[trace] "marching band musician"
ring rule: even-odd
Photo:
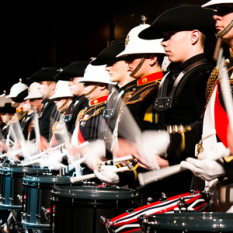
[[[16,111],[19,122],[22,120],[26,113],[23,109],[21,105],[21,104],[26,96],[28,91],[28,86],[22,82],[21,78],[18,83],[15,84],[11,87],[9,95],[8,95],[4,98],[7,98],[11,100],[12,106],[16,108]]]
[[[52,124],[52,120],[57,114],[54,101],[49,99],[53,94],[54,96],[56,86],[56,82],[54,78],[60,71],[60,69],[52,68],[42,68],[42,69],[33,74],[29,79],[31,81],[39,82],[39,84],[38,89],[41,95],[43,100],[41,109],[38,115],[39,121],[39,128],[41,136],[42,136],[48,141],[49,141],[51,137],[50,132]]]
[[[11,103],[5,103],[5,105],[4,106],[0,108],[1,117],[4,124],[5,124],[2,129],[1,132],[4,138],[6,139],[8,133],[9,127],[9,126],[11,119],[14,115],[16,111],[14,110],[16,109],[11,106]]]
[[[25,115],[25,120],[22,121],[21,125],[23,132],[25,136],[25,139],[30,140],[34,139],[35,138],[35,134],[33,130],[33,119],[35,110],[38,114],[42,106],[42,96],[38,90],[39,84],[38,82],[34,82],[29,86],[28,91],[28,95],[24,98],[25,102],[25,103],[23,106],[24,111],[25,109],[28,110],[26,117]]]
[[[5,107],[3,106],[7,103],[11,103],[11,101],[10,100],[5,98],[6,94],[6,91],[3,91],[5,92],[1,95],[0,96],[0,107]],[[5,124],[2,120],[1,115],[2,115],[0,112],[0,128],[1,132],[4,126],[5,128]]]
[[[153,128],[156,126],[155,122],[156,120],[152,110],[152,104],[157,92],[158,85],[163,77],[163,73],[161,69],[161,65],[164,57],[164,50],[161,44],[162,39],[152,40],[150,41],[141,39],[137,36],[141,31],[149,27],[149,25],[145,23],[146,18],[142,17],[144,23],[132,29],[128,34],[125,41],[125,49],[117,55],[117,59],[124,59],[128,65],[128,72],[130,73],[130,77],[135,78],[135,81],[136,85],[132,87],[132,89],[128,91],[124,95],[123,99],[118,111],[116,112],[117,118],[113,132],[112,148],[114,156],[121,157],[137,152],[132,143],[135,143],[135,136],[131,125],[133,119],[140,131]],[[102,167],[102,175],[97,171],[95,171],[96,176],[103,182],[114,180],[114,184],[119,181],[119,186],[127,184],[130,179],[137,179],[137,172],[124,172],[125,175],[112,173],[111,171],[104,171],[105,167]],[[133,118],[129,118],[129,114],[131,114]]]
[[[222,177],[226,176],[228,178],[227,182],[233,183],[233,174],[232,170],[233,166],[232,147],[232,141],[233,139],[231,130],[229,126],[229,121],[226,114],[221,92],[219,85],[221,81],[221,77],[219,77],[220,67],[216,67],[210,75],[206,92],[207,96],[207,105],[204,117],[202,141],[201,145],[203,152],[198,155],[198,160],[196,159],[188,158],[186,162],[182,162],[181,166],[184,168],[190,169],[195,175],[205,180],[210,181],[218,177]],[[224,65],[228,72],[230,80],[229,81],[232,86],[233,70],[233,0],[224,1],[216,0],[211,0],[201,7],[213,9],[216,11],[213,17],[216,22],[216,37],[229,45],[230,53],[230,57],[227,58]],[[228,147],[231,149],[228,157],[226,152],[225,158],[217,161],[207,161],[201,160],[216,153],[224,153],[224,148]],[[204,136],[211,133],[214,128],[216,133],[209,136],[208,138]],[[213,113],[213,109],[217,109],[217,112]],[[211,121],[211,117],[213,117],[213,122]]]
[[[61,81],[61,80],[57,82],[55,92],[55,94],[49,99],[54,100],[54,101],[56,105],[57,111],[61,113],[61,117],[65,117],[65,114],[68,107],[71,104],[73,95],[72,95],[70,90],[68,86],[68,81]],[[59,136],[61,128],[59,124],[59,120],[61,119],[57,119],[57,121],[53,124],[52,129],[52,135],[53,135],[50,141],[50,146],[54,146],[61,143],[59,143]]]
[[[78,62],[73,62],[62,70],[55,78],[55,80],[60,80],[69,81],[68,85],[73,96],[72,101],[69,105],[66,110],[65,118],[64,119],[67,125],[68,131],[72,134],[75,127],[75,124],[78,113],[84,108],[84,105],[87,105],[87,98],[86,100],[84,93],[83,95],[84,89],[83,85],[82,83],[78,83],[76,82],[82,78],[83,78],[85,69],[89,63],[90,62],[84,61],[76,61]]]
[[[157,157],[158,164],[161,168],[180,163],[180,161],[191,155],[193,157],[196,137],[200,137],[201,133],[201,127],[198,122],[202,114],[205,104],[205,92],[207,80],[213,67],[205,60],[204,51],[205,34],[213,32],[214,28],[214,21],[211,21],[212,13],[197,6],[183,6],[170,9],[159,16],[157,18],[150,27],[139,33],[139,37],[145,39],[156,39],[164,37],[162,44],[171,63],[168,68],[169,72],[160,84],[154,106],[157,117],[157,127],[164,130],[169,125],[180,125],[189,126],[195,122],[191,129],[187,126],[187,131],[184,138],[184,132],[174,132],[170,136],[171,142],[167,151],[166,158]],[[192,178],[190,173],[183,174],[181,173],[168,179],[164,179],[161,183],[157,183],[155,191],[158,193],[165,192],[169,197],[189,190]],[[173,181],[173,179],[183,181],[179,183]],[[190,143],[190,146],[184,142]],[[157,139],[153,138],[152,141]]]
[[[128,65],[126,62],[124,57],[117,58],[116,56],[124,50],[125,46],[125,41],[113,41],[110,46],[106,48],[99,54],[95,60],[90,63],[93,65],[103,65],[107,64],[105,69],[108,71],[111,81],[117,83],[117,85],[113,87],[110,94],[106,104],[106,107],[103,112],[103,120],[101,129],[99,129],[103,131],[103,136],[106,146],[107,151],[106,157],[112,158],[111,147],[113,130],[114,130],[120,108],[125,95],[128,93],[132,92],[134,88],[136,88],[137,84],[136,79],[130,76],[131,71],[128,71]],[[104,127],[106,123],[109,130]]]
[[[66,146],[68,153],[73,156],[75,160],[82,154],[84,150],[89,147],[88,143],[84,148],[79,146],[88,142],[92,142],[102,138],[100,132],[100,128],[102,119],[102,115],[107,100],[109,95],[108,85],[115,85],[115,83],[110,81],[110,77],[108,73],[105,69],[105,65],[98,66],[94,66],[89,64],[86,69],[83,78],[76,82],[84,84],[84,94],[88,100],[88,106],[81,110],[77,116],[75,129],[72,135],[71,144]],[[91,154],[90,162],[97,161],[95,157],[97,152],[92,151]],[[85,175],[86,174],[92,172],[88,167],[83,171]],[[91,167],[90,163],[87,163],[89,167]]]

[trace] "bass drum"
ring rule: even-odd
[[[138,193],[134,190],[117,188],[107,187],[101,187],[81,186],[83,187],[57,188],[52,192],[52,206],[55,206],[55,218],[53,218],[53,222],[51,232],[60,233],[68,232],[71,233],[79,232],[92,233],[101,233],[105,230],[100,222],[100,216],[103,215],[112,216],[112,217],[122,213],[129,208],[135,208],[137,204],[138,197]]]
[[[66,176],[63,177],[55,176],[47,174],[48,175],[32,177],[34,176],[25,176],[23,179],[24,194],[23,203],[23,211],[21,214],[21,224],[25,227],[23,228],[31,229],[50,230],[50,222],[51,216],[53,213],[53,209],[51,212],[50,205],[51,191],[56,187],[68,186],[70,188],[73,184],[72,185],[70,181],[70,177]],[[80,182],[73,185],[81,185],[83,183]]]
[[[1,186],[0,192],[1,190],[0,197],[0,209],[3,210],[21,210],[22,208],[22,193],[23,193],[22,189],[23,177],[26,175],[32,175],[37,176],[42,174],[48,172],[48,169],[42,169],[39,167],[22,167],[15,165],[8,164],[4,164],[0,167],[1,177],[1,182],[0,186]]]
[[[208,206],[208,201],[205,194],[199,191],[191,191],[191,192],[179,195],[173,197],[167,198],[165,194],[162,194],[160,201],[154,202],[138,208],[129,210],[125,212],[125,213],[111,219],[107,219],[104,217],[101,218],[104,219],[103,223],[105,226],[107,232],[116,233],[114,232],[121,233],[125,233],[132,232],[137,233],[142,232],[138,217],[142,216],[146,216],[159,213],[159,214],[166,213],[174,213],[174,211],[206,211]]]
[[[213,232],[218,233],[229,232],[233,233],[233,214],[223,213],[178,213],[174,214],[154,215],[148,217],[148,220],[142,223],[142,232],[145,233],[168,233],[166,232],[173,233],[181,233],[185,232],[194,233],[211,233]]]

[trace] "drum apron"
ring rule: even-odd
[[[35,168],[29,167],[20,167],[16,165],[4,164],[0,167],[1,177],[1,183],[0,204],[0,209],[7,210],[21,210],[22,208],[22,183],[24,175],[33,175],[35,176],[48,172],[48,169]]]
[[[30,176],[25,176],[23,179],[24,192],[23,207],[23,211],[21,214],[21,224],[26,228],[30,229],[34,229],[49,230],[50,228],[50,216],[52,212],[50,208],[51,202],[50,200],[51,196],[51,191],[56,187],[66,186],[70,187],[72,185],[70,181],[70,177],[66,176],[62,177],[50,175],[44,176],[38,176],[34,177]],[[76,186],[83,184],[80,182],[75,184]]]
[[[52,194],[52,206],[55,206],[55,217],[52,225],[53,227],[52,232],[61,233],[67,232],[72,233],[76,232],[95,233],[100,233],[104,232],[104,228],[99,218],[103,215],[113,217],[126,211],[126,209],[133,208],[137,205],[138,194],[135,190],[115,188],[109,187],[95,187],[81,186],[79,187],[72,187],[71,189],[67,188],[56,188]]]
[[[180,233],[184,232],[193,233],[207,233],[214,232],[218,233],[223,232],[233,232],[233,214],[223,213],[177,213],[175,214],[154,215],[148,216],[148,221],[143,223],[143,233],[168,233],[166,232],[173,233]]]

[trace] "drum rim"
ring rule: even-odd
[[[50,175],[46,175],[32,176],[26,175],[25,177],[24,175],[23,182],[31,183],[29,184],[36,183],[41,183],[48,184],[52,183],[61,184],[71,184],[70,177],[68,176],[62,176]],[[79,183],[81,184],[82,182],[80,181]],[[77,182],[76,184],[78,184]]]
[[[153,229],[157,229],[178,230],[194,230],[202,232],[203,231],[213,230],[218,231],[223,231],[221,232],[232,230],[233,226],[233,213],[220,213],[214,212],[216,213],[208,212],[196,212],[192,213],[188,212],[189,213],[174,213],[158,214],[150,215],[148,218],[148,222],[142,224],[144,224],[149,226]],[[202,221],[205,220],[205,222]]]
[[[138,194],[136,190],[130,189],[117,188],[109,187],[104,187],[84,186],[73,186],[71,187],[58,187],[54,188],[51,192],[53,196],[57,197],[72,198],[78,199],[99,200],[133,200],[137,198],[138,198]],[[97,192],[97,190],[101,190],[104,192]],[[111,191],[115,191],[115,193],[113,192],[109,192]],[[96,192],[92,192],[90,191],[95,191]]]

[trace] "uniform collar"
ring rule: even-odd
[[[120,88],[119,89],[118,91],[121,92],[123,90],[125,90],[129,87],[134,85],[135,87],[137,84],[137,80],[134,80],[126,84]]]
[[[157,80],[161,80],[163,77],[163,73],[162,71],[158,71],[158,72],[153,73],[142,76],[141,78],[137,80],[137,86],[141,86],[149,83],[155,82]]]
[[[16,109],[16,113],[22,112],[23,111],[23,107],[20,107]]]
[[[168,70],[172,72],[173,73],[179,73],[186,69],[188,67],[196,62],[201,61],[199,60],[204,60],[205,58],[205,54],[203,53],[196,55],[190,58],[184,62],[182,63],[172,63],[168,66]]]
[[[103,102],[106,102],[108,98],[108,95],[104,95],[104,96],[97,97],[89,101],[89,106],[94,106]]]
[[[229,48],[230,52],[230,56],[233,57],[233,47]]]

